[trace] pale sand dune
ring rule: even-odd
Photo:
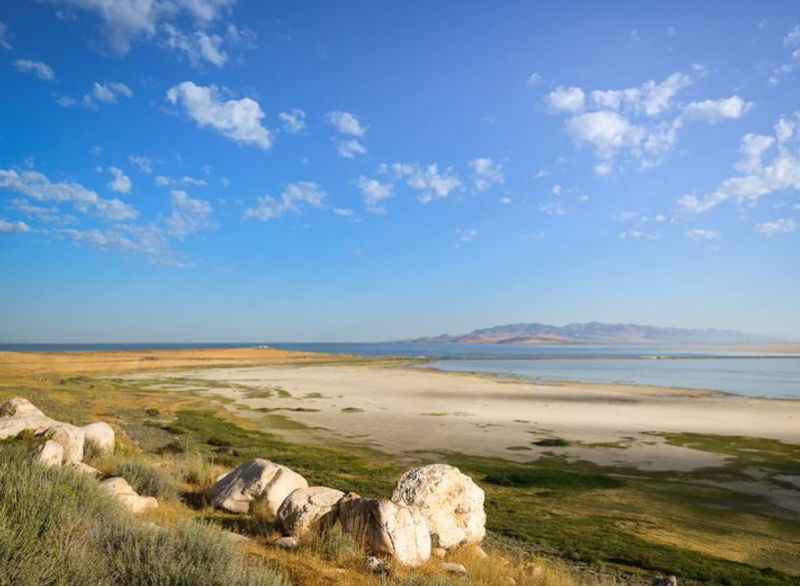
[[[211,392],[238,400],[231,408],[309,408],[319,412],[282,412],[305,425],[325,427],[339,439],[358,438],[358,442],[395,454],[445,450],[528,462],[547,451],[604,464],[618,464],[652,470],[685,470],[723,464],[721,456],[669,445],[649,432],[688,432],[765,437],[800,444],[800,401],[755,399],[723,395],[718,393],[629,386],[570,383],[556,384],[527,383],[487,376],[441,372],[412,368],[359,365],[311,365],[307,366],[263,366],[240,368],[214,368],[170,373],[169,376],[233,383],[259,389],[281,388],[289,392],[293,398],[247,399],[243,390],[215,388]],[[573,443],[569,448],[539,448],[531,442],[548,437],[561,437]],[[241,410],[242,414],[263,418],[263,413]],[[359,408],[364,412],[342,412],[348,408]],[[323,398],[302,398],[316,392]]]

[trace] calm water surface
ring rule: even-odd
[[[535,380],[641,384],[669,387],[717,390],[740,395],[800,398],[800,356],[763,356],[727,351],[721,352],[636,346],[568,346],[536,347],[505,345],[387,343],[263,343],[280,349],[374,356],[426,357],[432,361],[427,366],[449,371],[467,371],[513,375]],[[142,344],[0,344],[0,350],[44,352],[49,351],[80,351],[255,347],[258,343]]]

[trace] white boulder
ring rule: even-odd
[[[257,499],[264,501],[271,514],[275,516],[283,500],[294,490],[308,487],[307,481],[301,476],[287,467],[259,458],[243,464],[219,479],[211,489],[212,506],[236,513],[245,513],[249,512],[252,502]]]
[[[82,428],[84,432],[86,442],[91,442],[99,451],[107,453],[113,452],[115,445],[115,432],[111,426],[104,422],[97,422],[86,425]]]
[[[74,463],[83,461],[85,438],[84,431],[80,428],[70,424],[57,422],[46,429],[45,436],[47,439],[61,444],[64,450],[63,459],[64,463]]]
[[[99,470],[82,462],[75,462],[67,464],[67,466],[74,471],[83,474],[96,478],[100,476]]]
[[[60,466],[62,463],[64,455],[64,449],[61,444],[51,440],[49,440],[40,446],[37,456],[38,461],[47,466]]]
[[[30,431],[36,434],[42,433],[50,426],[56,423],[26,399],[20,398],[13,398],[6,401],[0,405],[0,439],[14,437],[24,431]]]
[[[313,527],[319,525],[333,525],[336,520],[336,506],[345,494],[341,491],[326,487],[314,486],[294,490],[284,499],[277,512],[277,519],[285,534],[296,537],[300,537],[306,533]]]
[[[45,417],[44,413],[36,407],[28,400],[20,397],[16,397],[6,401],[0,405],[0,417],[19,417],[32,416]]]
[[[427,521],[434,547],[441,547],[448,550],[461,545],[481,542],[485,535],[484,491],[468,476],[460,472],[457,468],[444,464],[434,464],[411,469],[404,473],[399,480],[392,495],[392,502],[406,505],[419,510]]]
[[[139,496],[123,477],[114,477],[103,481],[100,484],[101,488],[123,504],[127,509],[133,513],[140,513],[150,509],[158,507],[158,501],[153,497],[149,497]]]
[[[426,519],[418,510],[383,499],[363,499],[351,492],[338,503],[338,519],[344,531],[352,535],[357,543],[361,543],[371,553],[375,555],[387,554],[393,557],[401,564],[414,567],[425,563],[431,556],[431,539]]]

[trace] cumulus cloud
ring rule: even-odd
[[[22,221],[10,222],[0,217],[0,233],[22,233],[29,232],[31,229],[29,225]]]
[[[176,50],[186,55],[191,65],[196,66],[203,62],[208,62],[220,68],[228,62],[228,54],[223,47],[224,39],[221,35],[198,30],[191,34],[184,33],[169,23],[160,27],[163,32],[162,46]]]
[[[693,84],[702,73],[702,69],[695,68],[691,74],[677,72],[672,74],[660,83],[650,79],[639,86],[618,90],[596,90],[591,92],[591,98],[597,106],[614,110],[625,110],[646,115],[650,117],[658,115],[670,108],[673,97],[681,90]]]
[[[348,112],[340,111],[332,111],[327,114],[327,118],[329,122],[339,133],[357,137],[361,137],[365,135],[367,131],[367,127],[363,125],[356,116]]]
[[[513,203],[513,199],[508,196],[504,196],[500,198],[500,202],[505,205],[509,205]]]
[[[131,192],[132,188],[132,183],[129,177],[127,177],[121,169],[111,166],[108,170],[112,176],[112,180],[108,183],[108,187],[114,191],[119,193],[123,193],[127,194]]]
[[[108,199],[100,197],[97,193],[77,183],[71,182],[51,182],[45,175],[35,171],[26,171],[20,172],[12,170],[0,170],[0,189],[5,189],[38,201],[52,201],[58,203],[69,203],[82,213],[91,212],[105,219],[117,221],[135,219],[139,213],[130,205],[118,199]]]
[[[800,45],[800,25],[796,25],[784,38],[784,44],[789,47],[793,46]]]
[[[145,174],[152,174],[153,170],[153,164],[152,160],[148,157],[140,155],[130,155],[127,160]]]
[[[758,224],[754,227],[756,232],[768,238],[771,238],[783,234],[794,232],[797,228],[797,222],[791,219],[783,218]]]
[[[61,213],[56,206],[39,206],[34,204],[23,198],[15,198],[11,200],[10,208],[15,210],[30,218],[35,218],[42,222],[50,224],[68,224],[77,222],[77,218],[69,214]]]
[[[263,149],[269,149],[272,144],[271,132],[262,125],[264,114],[258,102],[250,98],[224,100],[216,86],[203,87],[187,81],[168,89],[166,98],[170,103],[182,105],[187,114],[201,127],[210,127],[226,137],[242,145],[251,145]]]
[[[297,133],[303,130],[306,126],[305,120],[306,116],[304,111],[300,109],[293,109],[288,112],[283,112],[279,113],[279,118],[283,124],[284,130],[291,134]]]
[[[144,225],[119,224],[105,229],[85,229],[67,228],[58,230],[57,235],[77,243],[94,247],[103,250],[118,250],[122,252],[143,254],[154,264],[176,267],[184,267],[187,263],[180,259],[170,247],[169,240],[162,227],[154,224]]]
[[[447,198],[452,191],[462,186],[462,182],[450,166],[440,171],[436,163],[432,163],[426,166],[421,166],[416,163],[395,163],[390,167],[396,177],[404,179],[409,187],[419,192],[417,200],[426,205],[435,199]]]
[[[545,99],[548,105],[555,110],[562,112],[566,112],[573,113],[580,112],[584,109],[585,101],[585,95],[582,89],[578,87],[564,87],[560,86],[546,95]]]
[[[352,159],[367,153],[366,147],[356,139],[336,140],[336,146],[338,155],[343,158]]]
[[[504,175],[502,165],[489,158],[476,158],[468,163],[473,173],[473,181],[475,188],[479,191],[485,191],[489,189],[494,185],[504,183]]]
[[[171,199],[172,212],[166,220],[167,232],[171,235],[181,239],[187,235],[211,228],[212,224],[210,219],[212,212],[212,207],[208,201],[192,198],[184,190],[174,190],[170,193]]]
[[[159,175],[154,178],[157,185],[164,187],[175,186],[186,186],[203,187],[207,186],[207,180],[199,179],[189,176],[184,176],[180,178],[172,178],[160,175]]]
[[[740,150],[743,158],[735,165],[737,169],[747,174],[725,179],[715,191],[701,196],[690,193],[679,198],[678,205],[682,211],[690,213],[701,213],[706,212],[731,199],[742,205],[756,205],[760,198],[771,193],[787,190],[800,190],[800,154],[789,149],[787,142],[794,131],[792,120],[782,119],[775,125],[776,137],[765,135],[746,134],[742,139]],[[772,158],[764,162],[765,155],[774,151]],[[797,119],[800,114],[796,113],[793,118]]]
[[[322,207],[328,194],[316,183],[307,180],[288,184],[279,199],[269,196],[258,197],[256,206],[246,209],[244,213],[244,218],[265,221],[273,220],[288,212],[300,213],[303,206],[318,208]]]
[[[710,241],[719,239],[720,235],[718,231],[713,229],[707,229],[697,228],[687,230],[685,234],[689,238],[693,240],[702,241]]]
[[[578,143],[586,143],[593,147],[598,157],[603,158],[610,158],[616,155],[619,149],[640,147],[645,138],[645,130],[630,123],[628,119],[616,112],[607,110],[586,113],[567,119],[566,128],[571,137]],[[603,167],[600,172],[606,171],[608,167]]]
[[[728,98],[716,100],[708,100],[697,102],[690,102],[684,111],[684,115],[688,119],[705,121],[713,124],[728,119],[737,119],[742,117],[752,106],[752,102],[747,102],[738,96],[735,95]]]
[[[386,212],[383,202],[392,197],[393,185],[389,183],[383,183],[377,180],[361,175],[357,181],[357,185],[361,193],[366,207],[369,212],[374,213],[381,214]]]
[[[618,234],[618,238],[625,240],[658,240],[662,237],[658,233],[648,232],[636,229],[623,231]]]
[[[117,82],[112,82],[104,83],[94,82],[92,94],[96,100],[106,103],[116,103],[119,97],[133,97],[133,92],[129,87],[123,83]]]
[[[103,24],[103,31],[112,49],[117,53],[124,54],[128,52],[133,41],[139,37],[153,37],[160,22],[188,15],[201,27],[207,27],[235,4],[237,0],[44,0],[51,3],[77,8],[96,13]]]
[[[55,74],[52,68],[44,62],[34,61],[26,59],[17,59],[14,64],[17,70],[21,72],[34,74],[40,79],[50,81],[55,79]]]

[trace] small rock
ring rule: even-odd
[[[447,553],[447,551],[443,548],[439,547],[435,547],[432,552],[434,556],[440,559],[446,558],[445,557]]]
[[[285,498],[295,489],[308,487],[308,483],[303,477],[286,467],[261,458],[257,458],[241,465],[229,473],[222,476],[211,489],[212,506],[235,513],[248,513],[254,500],[258,499],[265,502],[270,513],[274,516]]]
[[[290,536],[286,536],[278,539],[273,542],[274,545],[280,548],[288,550],[294,550],[299,546],[299,542],[297,538]]]
[[[469,574],[467,570],[462,564],[456,563],[446,562],[441,564],[441,568],[445,571],[452,574],[465,577]]]
[[[140,513],[159,506],[156,498],[139,496],[123,477],[113,477],[101,482],[100,487],[120,502],[132,513]]]
[[[88,475],[95,478],[100,475],[100,471],[82,462],[74,462],[67,465],[69,468],[77,472]]]
[[[387,573],[387,566],[384,560],[374,556],[370,556],[366,558],[365,563],[367,570],[373,573],[379,574],[383,574]]]
[[[300,488],[291,492],[283,501],[277,512],[277,519],[285,534],[297,537],[304,535],[313,527],[321,524],[328,526],[335,524],[337,516],[336,506],[345,494],[335,489],[325,487],[315,486],[314,487]]]
[[[59,466],[62,464],[64,453],[63,445],[52,440],[47,440],[39,449],[38,455],[37,457],[38,461],[47,466]]]
[[[653,582],[653,586],[677,586],[678,582],[676,576],[672,575],[668,575],[670,576],[658,578]]]
[[[64,454],[63,459],[64,463],[82,462],[84,454],[85,434],[82,429],[70,424],[64,423],[57,423],[48,428],[45,434],[45,437],[62,445],[64,449]]]
[[[110,453],[114,451],[115,443],[115,433],[112,427],[104,422],[97,422],[87,425],[82,428],[84,432],[86,441],[92,443],[100,451],[106,453]]]

